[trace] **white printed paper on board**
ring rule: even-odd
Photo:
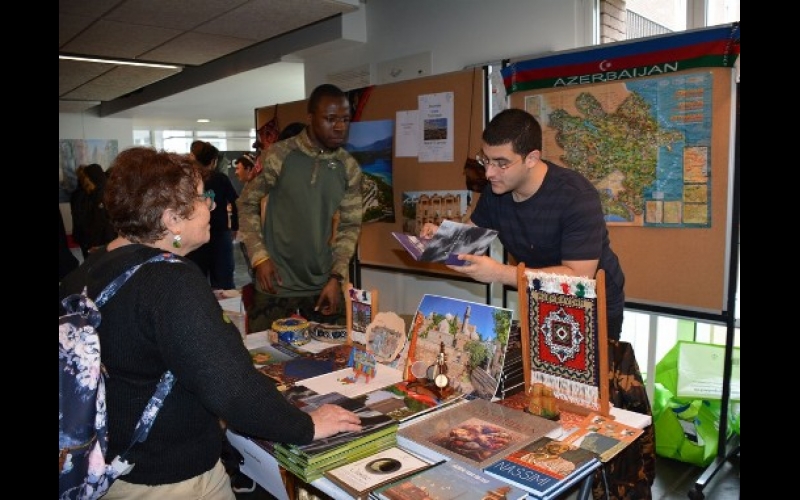
[[[419,141],[420,137],[419,128],[419,114],[418,110],[409,110],[405,111],[396,111],[396,118],[395,157],[417,157],[419,153]]]
[[[420,148],[419,157],[419,162],[453,162],[454,154],[453,136],[454,132],[453,114],[454,108],[454,92],[439,93],[422,95],[418,97],[419,109]]]

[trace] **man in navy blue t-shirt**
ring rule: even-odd
[[[612,250],[597,189],[580,173],[541,159],[542,133],[540,125],[532,115],[521,109],[507,109],[497,114],[482,134],[482,150],[477,159],[486,168],[487,184],[468,222],[481,227],[498,230],[498,236],[504,247],[517,262],[524,262],[527,268],[549,273],[593,278],[598,269],[604,269],[606,276],[606,292],[609,339],[620,340],[624,305],[624,276],[617,256]],[[488,256],[462,255],[469,265],[450,267],[483,283],[497,282],[516,287],[517,282],[516,266],[504,264]],[[427,223],[421,233],[422,238],[430,237],[439,228]]]
[[[617,256],[611,248],[599,193],[593,184],[580,173],[541,159],[542,128],[532,115],[522,109],[507,109],[496,114],[482,134],[482,149],[476,160],[485,167],[488,184],[484,189],[468,223],[496,230],[503,246],[516,261],[525,264],[526,268],[556,274],[594,278],[598,269],[605,271],[607,319],[610,361],[610,395],[612,403],[624,409],[653,415],[631,344],[619,341],[622,327],[624,304],[624,275]],[[595,480],[594,493],[602,492],[610,498],[634,497],[651,498],[651,488],[655,475],[654,430],[652,424],[639,439],[616,457],[606,469],[606,486]],[[500,263],[491,257],[461,254],[459,258],[468,261],[465,266],[447,266],[480,282],[517,286],[517,266]],[[420,235],[423,239],[431,237],[439,227],[429,223],[424,225]]]

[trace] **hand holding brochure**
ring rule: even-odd
[[[465,261],[458,259],[457,254],[474,254],[481,255],[486,253],[491,243],[497,235],[497,231],[476,226],[445,220],[431,239],[425,240],[409,234],[394,232],[392,234],[415,260],[423,262],[439,262],[451,265],[464,265]]]

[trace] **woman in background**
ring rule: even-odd
[[[84,260],[96,248],[106,244],[116,237],[108,221],[108,217],[103,202],[103,195],[107,177],[100,164],[92,164],[79,166],[76,172],[78,184],[70,199],[73,228],[73,239],[79,244]]]
[[[195,261],[208,278],[211,287],[216,290],[228,290],[236,288],[234,279],[235,265],[235,260],[233,252],[233,244],[238,228],[238,212],[235,201],[239,197],[228,176],[216,169],[219,159],[219,149],[207,142],[202,142],[198,151],[193,144],[191,149],[197,161],[205,167],[204,180],[207,189],[214,193],[214,207],[211,213],[211,235],[210,240],[188,256],[191,260]]]
[[[210,215],[214,202],[204,185],[202,168],[187,156],[135,146],[117,155],[104,198],[111,223],[119,235],[109,245],[92,253],[86,262],[66,277],[59,287],[60,300],[87,287],[92,298],[125,270],[161,252],[173,252],[186,263],[158,262],[141,267],[103,308],[103,363],[109,375],[106,380],[109,436],[108,456],[115,456],[129,445],[134,428],[162,373],[170,369],[177,379],[152,427],[148,439],[131,448],[130,461],[137,465],[113,484],[105,499],[236,499],[220,459],[223,436],[220,420],[224,420],[229,428],[257,438],[298,444],[361,428],[358,416],[340,407],[328,404],[306,414],[285,400],[271,379],[256,370],[235,326],[227,320],[206,279],[192,262],[181,257],[210,240]]]

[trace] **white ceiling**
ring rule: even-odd
[[[341,15],[359,9],[358,0],[59,0],[59,54],[132,60],[180,65],[178,70],[59,60],[59,112],[92,112],[100,116],[132,118],[136,128],[168,128],[214,130],[248,130],[254,126],[254,108],[305,98],[303,62],[290,54],[336,40]],[[197,118],[208,118],[212,123],[201,125],[196,123]]]
[[[185,130],[244,131],[255,127],[254,109],[276,103],[296,101],[306,97],[304,90],[304,72],[303,63],[280,62],[235,75],[116,113],[112,116],[117,117],[132,118],[134,128],[156,130],[162,129]],[[209,119],[210,123],[200,124],[195,121],[202,118]]]

